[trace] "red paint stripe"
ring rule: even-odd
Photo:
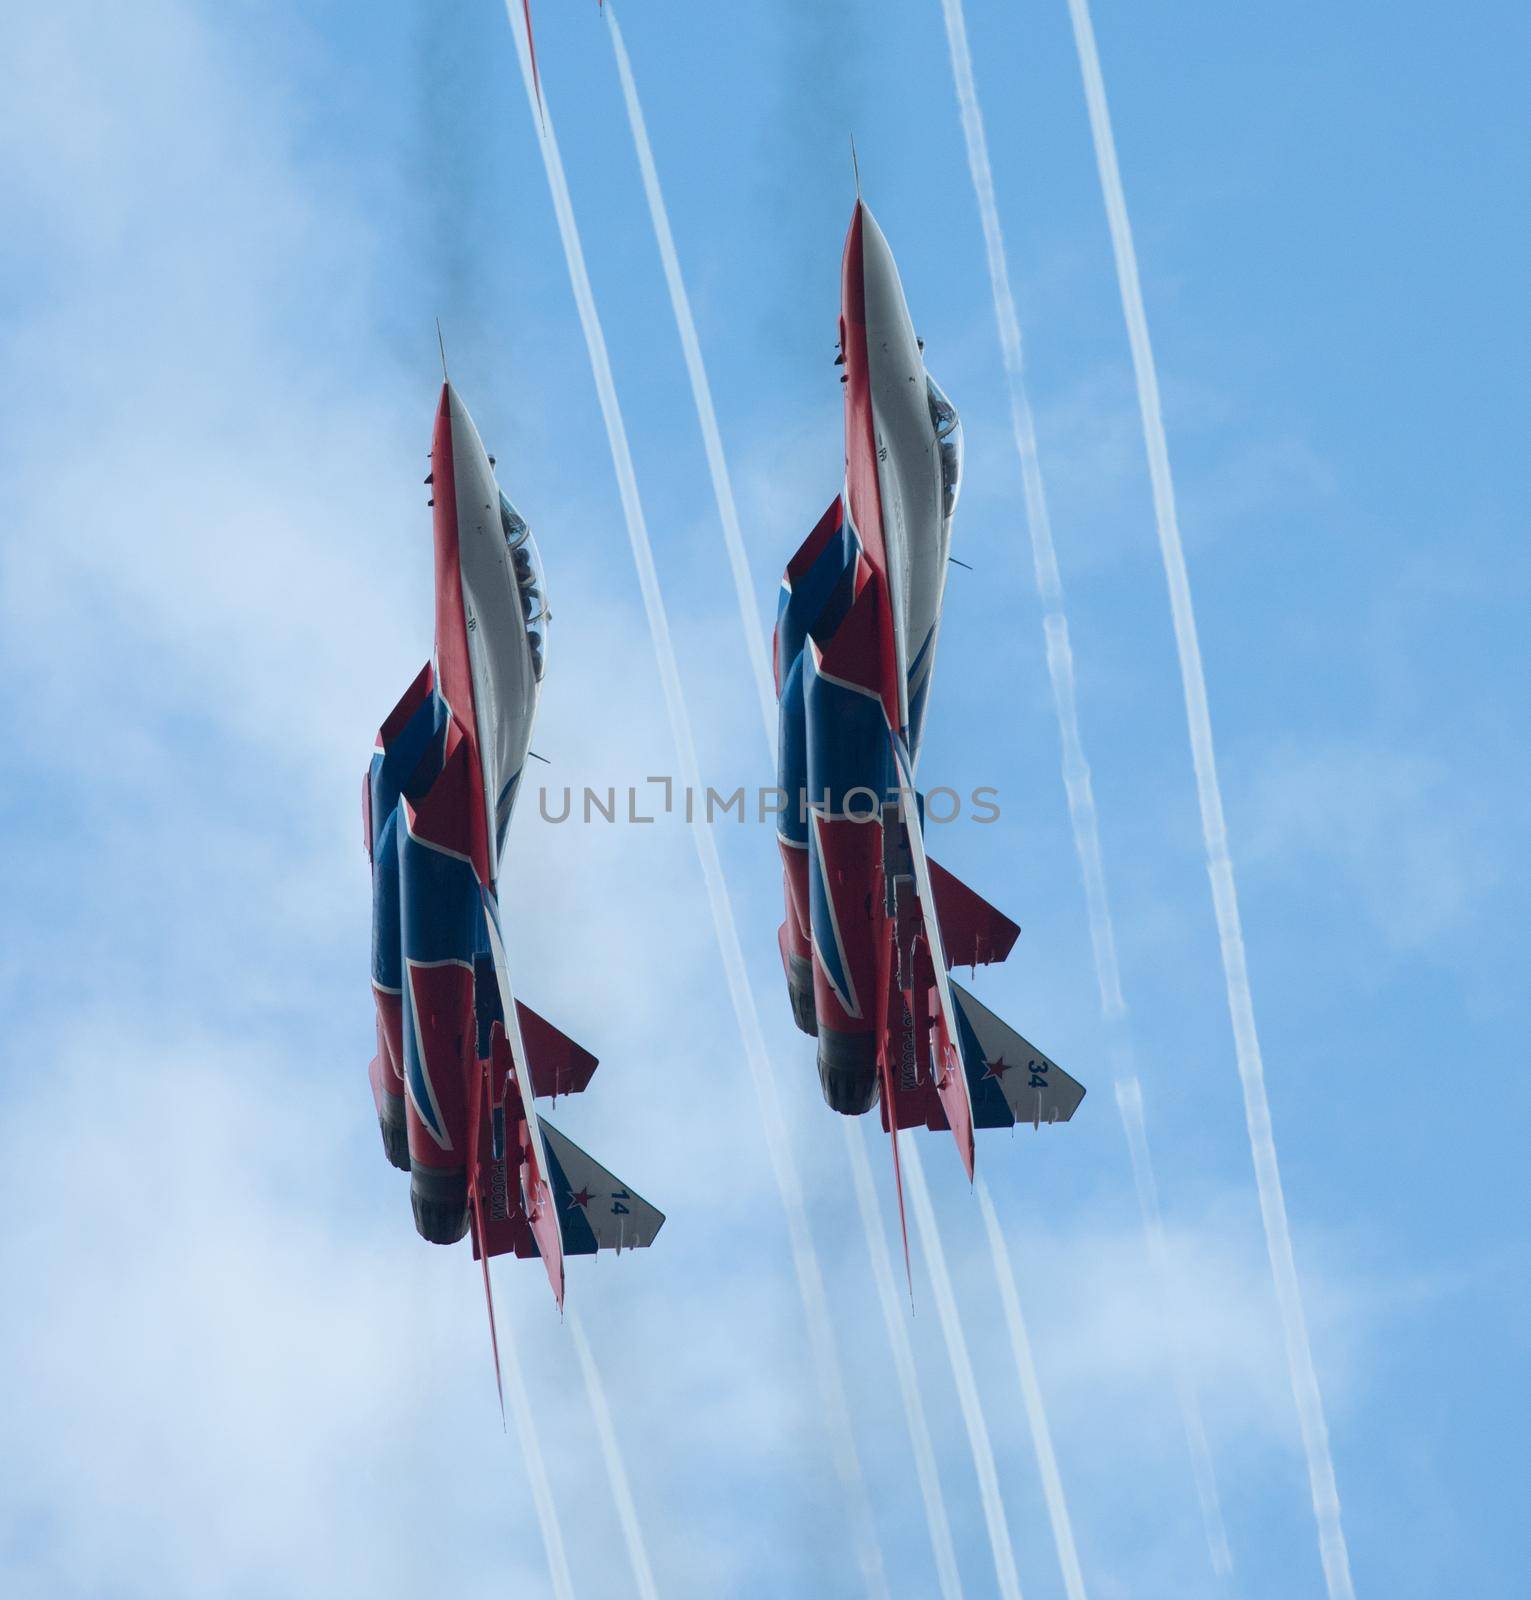
[[[481,884],[490,883],[488,824],[484,812],[483,783],[462,590],[458,515],[455,491],[455,466],[450,411],[450,389],[444,383],[435,423],[432,451],[436,657],[439,687],[468,750],[469,781],[466,785],[464,831],[469,855]]]
[[[427,661],[381,726],[379,740],[384,750],[388,749],[403,731],[413,716],[425,702],[434,688],[434,675],[431,663]]]
[[[880,691],[892,728],[900,724],[896,656],[887,578],[887,558],[877,466],[865,319],[863,232],[863,207],[858,198],[846,241],[842,265],[841,345],[845,361],[845,449],[847,494],[850,514],[866,558],[879,577],[883,609],[887,612],[881,638]]]

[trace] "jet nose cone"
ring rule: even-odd
[[[903,329],[910,320],[897,266],[887,240],[872,213],[862,204],[859,210],[859,244],[862,310],[865,327],[886,335]]]
[[[460,449],[483,450],[477,427],[460,394],[449,381],[443,384],[442,399],[442,414],[449,420],[455,444]]]
[[[863,240],[863,249],[870,252],[879,251],[885,254],[888,250],[887,241],[874,215],[864,201],[858,197],[856,204],[857,214],[860,221]]]
[[[874,259],[887,253],[887,245],[872,214],[858,194],[847,234],[842,265],[842,312],[847,322],[860,326],[865,324],[867,318],[866,295],[868,254]]]

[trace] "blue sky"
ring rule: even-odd
[[[61,5],[11,19],[0,97],[3,649],[12,687],[0,870],[10,910],[0,1349],[11,1381],[0,1492],[0,1589],[23,1597],[444,1592],[471,1583],[549,1592],[514,1434],[500,1433],[474,1269],[417,1238],[374,1131],[359,778],[377,724],[430,649],[429,528],[421,483],[438,378],[432,318],[440,315],[456,380],[538,534],[558,615],[537,743],[553,782],[604,787],[672,769],[674,757],[589,371],[503,11],[494,4]],[[1525,129],[1516,104],[1528,22],[1519,7],[1095,10],[1163,389],[1279,1146],[1358,1593],[1520,1594],[1530,1556],[1519,1488],[1527,1476]],[[1065,6],[969,0],[969,24],[1069,607],[1089,755],[1176,1275],[1168,1313],[1149,1272],[1113,1102],[1061,777],[1003,376],[937,0],[622,10],[740,501],[764,616],[788,554],[838,490],[841,402],[833,368],[839,253],[852,195],[846,136],[895,253],[932,370],[962,412],[969,446],[923,778],[996,786],[1004,816],[934,851],[1026,930],[976,992],[1093,1088],[1074,1124],[1046,1135],[989,1136],[978,1157],[1005,1220],[1091,1595],[1274,1599],[1324,1592],[1270,1278],[1265,1264],[1127,348]],[[510,846],[507,927],[520,988],[603,1059],[591,1092],[556,1120],[664,1209],[670,1222],[650,1255],[573,1264],[570,1290],[600,1361],[663,1594],[858,1593],[783,1227],[690,844],[681,826],[553,828],[522,810]],[[604,29],[593,5],[538,7],[538,45],[632,442],[706,777],[730,788],[764,775],[747,663],[692,408]],[[774,945],[780,882],[769,830],[725,824],[721,848],[829,1283],[859,1444],[895,1594],[935,1591],[925,1526],[839,1135],[792,1024]],[[924,1146],[1028,1597],[1063,1595],[977,1208],[944,1141]],[[632,1593],[569,1335],[534,1267],[497,1278],[530,1385],[581,1594]],[[967,1593],[994,1592],[973,1467],[919,1253],[910,1326]],[[1165,1350],[1185,1341],[1208,1422],[1236,1571],[1222,1586],[1207,1564]]]

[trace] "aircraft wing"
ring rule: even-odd
[[[595,1056],[518,999],[516,1006],[519,1031],[534,1093],[539,1098],[552,1098],[582,1091],[586,1088],[598,1063]]]
[[[1005,961],[1020,933],[1020,926],[931,858],[929,870],[947,960],[952,967],[969,967]]]

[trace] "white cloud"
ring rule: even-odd
[[[424,472],[433,391],[384,352],[375,333],[379,240],[343,179],[294,150],[289,92],[188,7],[160,2],[119,14],[80,5],[14,19],[9,41],[32,86],[0,112],[30,250],[50,264],[8,346],[27,402],[7,412],[3,661],[28,702],[10,752],[25,789],[4,867],[28,931],[5,955],[13,1057],[0,1267],[15,1312],[0,1329],[15,1400],[3,1486],[8,1594],[417,1593],[487,1584],[538,1592],[544,1573],[522,1471],[495,1418],[477,1277],[464,1252],[431,1252],[413,1238],[403,1188],[378,1151],[363,1070],[371,1047],[358,789],[371,733],[430,648]],[[780,1216],[683,826],[553,828],[530,807],[512,832],[511,946],[522,993],[603,1057],[591,1094],[557,1108],[554,1119],[671,1216],[650,1256],[572,1263],[571,1280],[605,1376],[665,1593],[779,1593],[847,1561]],[[1166,1538],[1113,1522],[1121,1416],[1160,1415],[1132,1444],[1170,1480],[1180,1470],[1152,1296],[1124,1213],[1056,1223],[1028,1245],[1028,1309],[1068,1473],[1102,1491],[1089,1527],[1102,1590]],[[548,784],[626,784],[672,763],[646,634],[599,457],[523,507],[543,536],[558,617],[537,744]],[[810,1050],[791,1028],[774,953],[777,884],[768,842],[728,838],[758,994],[827,1261],[885,1539],[915,1583],[926,1563],[883,1337],[854,1229],[837,1130],[819,1106]],[[560,1503],[577,1508],[576,1586],[622,1593],[624,1562],[573,1360],[534,1264],[500,1264],[501,1326],[519,1340]],[[1226,1404],[1221,1447],[1256,1457],[1288,1437],[1259,1263],[1208,1218],[1190,1218],[1180,1241],[1207,1379]],[[722,666],[734,639],[726,569],[698,525],[700,580],[662,549],[661,574],[686,586],[680,641],[705,768],[739,782],[758,770],[745,663]],[[839,486],[838,445],[815,430],[759,444],[739,475],[745,525],[769,581]],[[1003,1337],[983,1259],[959,1273],[976,1343]],[[913,1324],[931,1394],[946,1381],[931,1316]],[[970,1471],[956,1425],[936,1442],[952,1485]]]

